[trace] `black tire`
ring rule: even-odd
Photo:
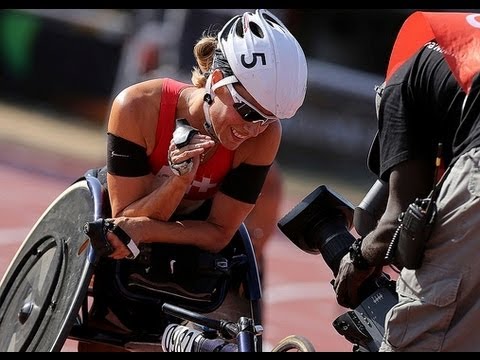
[[[277,345],[270,352],[316,352],[314,345],[305,337],[298,335],[290,335],[279,341]]]
[[[85,236],[82,230],[85,222],[93,220],[94,204],[91,193],[86,181],[82,180],[73,184],[57,197],[38,220],[18,250],[0,284],[0,352],[56,352],[61,350],[84,300],[93,271],[89,247],[84,246]]]

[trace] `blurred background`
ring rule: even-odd
[[[250,9],[10,9],[0,11],[0,98],[4,101],[57,111],[80,117],[91,126],[103,127],[107,118],[111,99],[123,88],[142,79],[154,77],[172,77],[189,82],[194,59],[192,53],[192,46],[205,29],[218,30],[233,15]],[[371,178],[365,167],[365,159],[376,125],[373,102],[374,86],[381,83],[395,35],[404,19],[414,10],[402,9],[365,10],[323,9],[273,9],[274,13],[286,23],[303,47],[309,62],[309,77],[306,103],[293,120],[283,121],[284,135],[279,161],[283,167],[307,171],[347,175],[364,187],[370,186]]]
[[[195,64],[192,52],[193,45],[205,30],[218,30],[232,16],[251,9],[2,9],[0,13],[0,180],[1,194],[0,243],[3,255],[0,259],[0,278],[7,267],[16,249],[44,209],[68,185],[90,167],[104,165],[105,147],[104,131],[111,101],[125,86],[154,77],[171,77],[190,83],[190,71]],[[272,9],[273,13],[283,20],[302,45],[307,57],[309,73],[306,101],[294,118],[281,121],[284,129],[278,160],[286,180],[286,194],[282,210],[284,214],[320,184],[328,185],[354,203],[359,203],[375,180],[366,167],[366,158],[376,127],[374,100],[374,86],[382,83],[395,37],[403,22],[415,9]],[[294,333],[308,336],[320,351],[349,351],[351,346],[329,326],[334,317],[346,310],[336,305],[330,283],[331,273],[319,258],[302,252],[287,241],[273,241],[267,252],[266,313],[266,340],[272,344],[281,337]],[[76,349],[67,343],[66,351]],[[276,240],[284,240],[281,234],[277,234]]]
[[[195,64],[191,48],[204,30],[218,30],[233,15],[250,9],[10,9],[0,11],[0,96],[2,100],[48,108],[82,117],[85,122],[101,127],[105,125],[111,99],[123,88],[137,81],[153,77],[172,77],[189,82],[191,69]],[[365,188],[371,183],[372,179],[365,166],[365,159],[376,125],[374,110],[374,86],[382,82],[395,36],[402,23],[415,9],[272,9],[274,13],[286,23],[303,47],[309,62],[309,80],[305,105],[292,120],[283,121],[284,137],[279,156],[279,163],[287,168],[345,175]]]

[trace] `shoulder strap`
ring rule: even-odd
[[[150,165],[154,173],[159,170],[162,164],[166,163],[169,143],[173,133],[175,121],[176,108],[180,92],[189,85],[166,77],[163,82],[160,109],[158,117],[156,132],[156,145],[149,158]]]
[[[436,179],[440,177],[434,186],[428,197],[429,198],[433,200],[437,200],[436,199],[440,190],[441,186],[443,183],[453,165],[451,162],[448,167],[444,170],[443,171],[444,163],[441,155],[443,143],[439,143],[439,148],[436,159],[435,176],[434,178]]]

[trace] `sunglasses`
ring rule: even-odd
[[[231,95],[234,102],[233,106],[237,112],[245,121],[253,123],[258,123],[262,126],[265,126],[269,124],[278,120],[278,118],[274,116],[270,115],[266,115],[259,110],[242,97],[235,89],[232,83],[225,84]]]

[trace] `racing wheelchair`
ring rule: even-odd
[[[178,352],[262,352],[261,297],[261,284],[252,243],[243,223],[228,246],[218,254],[206,253],[192,247],[166,245],[158,250],[162,255],[154,263],[148,260],[156,254],[153,248],[141,249],[141,255],[134,260],[112,260],[99,255],[86,233],[85,225],[110,216],[108,195],[99,178],[97,169],[90,169],[55,199],[36,222],[17,252],[0,282],[0,352],[60,352],[67,338],[88,343],[104,344],[128,350]],[[129,324],[130,332],[117,332],[98,327],[91,318],[92,309],[102,309],[95,296],[100,286],[95,287],[106,269],[113,272],[112,291],[107,293],[124,311],[124,321]],[[225,301],[229,288],[239,286],[250,309],[236,320],[214,317],[215,312]],[[296,351],[315,352],[313,345],[303,336],[291,335],[281,340],[271,351],[276,352]],[[130,305],[143,312],[142,320],[127,315]],[[142,322],[149,318],[148,325]]]

